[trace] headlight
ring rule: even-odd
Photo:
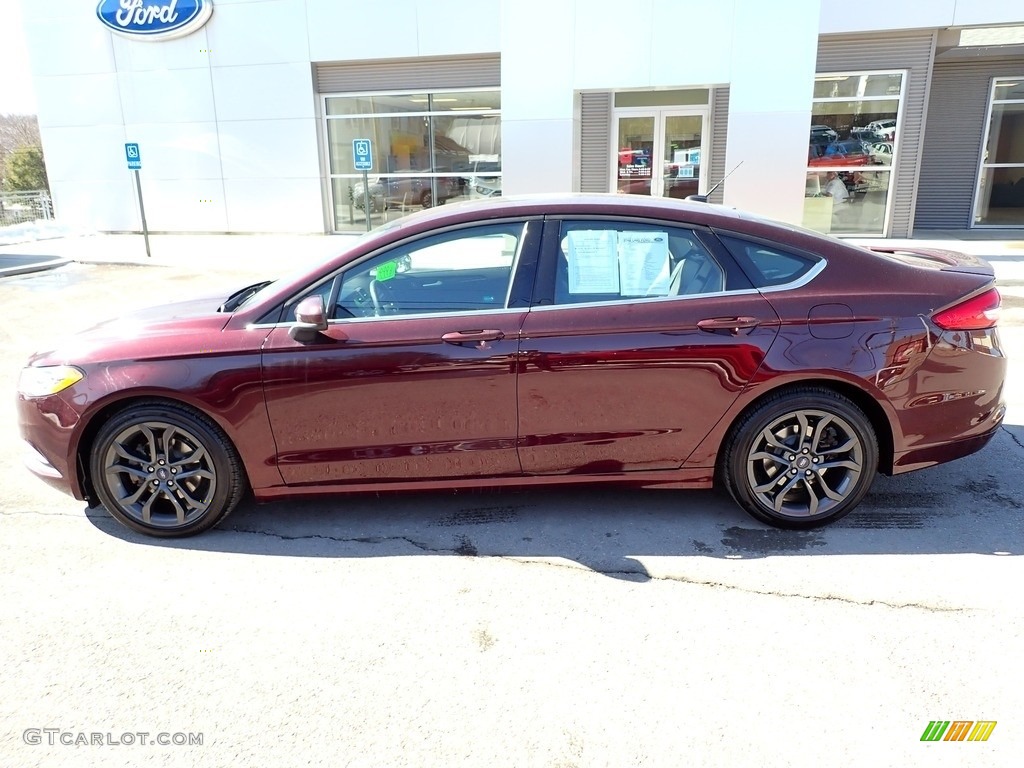
[[[74,366],[58,366],[26,367],[21,372],[18,387],[18,392],[28,398],[35,398],[48,396],[61,392],[84,378],[85,373]]]

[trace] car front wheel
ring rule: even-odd
[[[237,505],[246,487],[244,472],[236,451],[219,427],[192,409],[170,403],[155,403],[131,407],[109,419],[98,432],[90,456],[90,469],[93,486],[100,501],[116,520],[139,532],[160,537],[182,537],[202,532],[221,522]]]
[[[830,523],[849,513],[867,493],[876,474],[878,459],[877,439],[869,419],[852,401],[828,389],[808,388],[779,394],[766,400],[737,423],[727,439],[722,464],[722,474],[726,486],[737,503],[758,520],[783,528],[810,528]]]

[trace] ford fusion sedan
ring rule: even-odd
[[[725,488],[750,515],[773,526],[807,528],[836,520],[857,507],[877,473],[903,473],[970,455],[987,444],[1003,420],[1005,362],[996,325],[1000,299],[989,264],[957,253],[924,250],[873,252],[831,238],[704,203],[604,195],[484,200],[416,213],[368,233],[345,252],[303,273],[244,288],[232,295],[192,300],[111,320],[32,357],[20,377],[16,403],[29,466],[37,475],[141,532],[166,537],[194,534],[219,524],[248,492],[258,501],[361,491],[609,483],[662,488]]]

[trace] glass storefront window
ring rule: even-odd
[[[808,172],[807,177],[803,224],[807,228],[827,233],[874,235],[884,231],[891,173],[887,170],[876,170],[874,166],[865,166],[864,169],[845,169],[814,171]]]
[[[849,74],[826,76],[816,78],[814,89],[814,98],[835,98],[839,97],[852,98],[887,96],[899,97],[903,75],[899,73],[884,73],[882,74]]]
[[[983,226],[1024,226],[1024,77],[1014,78],[997,78],[993,83],[990,110],[976,202],[975,224]]]
[[[325,113],[329,116],[358,115],[369,115],[387,113],[418,112],[425,112],[429,111],[427,94],[390,94],[349,97],[327,97]]]
[[[365,229],[417,210],[461,198],[492,197],[501,195],[500,94],[498,90],[325,97],[327,159],[330,171],[334,226],[336,231]],[[352,142],[357,139],[370,139],[373,149],[373,167],[364,184],[363,175],[354,169]]]
[[[818,231],[845,234],[886,235],[887,212],[891,189],[891,166],[897,150],[897,131],[904,76],[903,72],[824,74],[816,78],[809,136],[804,218],[804,226]]]

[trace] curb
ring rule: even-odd
[[[73,262],[72,259],[60,257],[48,258],[43,261],[36,261],[14,266],[0,266],[0,278],[21,275],[50,270]],[[0,265],[4,262],[0,257]]]

